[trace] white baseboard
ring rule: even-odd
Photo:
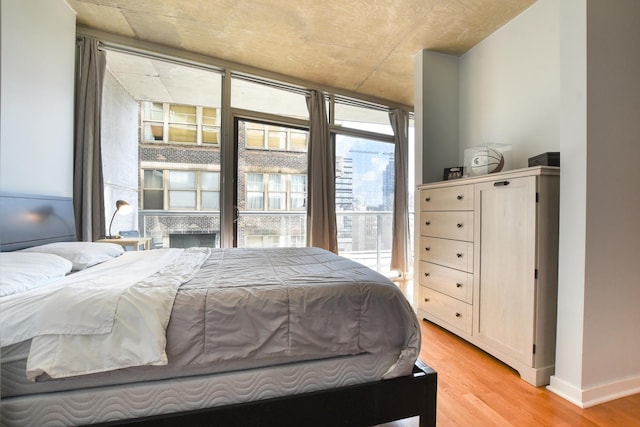
[[[547,389],[574,404],[582,408],[588,408],[603,403],[635,394],[640,393],[640,377],[631,378],[583,389],[578,388],[571,384],[555,376],[551,376],[550,380],[550,384]]]
[[[571,384],[561,379],[554,375],[550,376],[550,383],[547,387],[547,389],[568,401],[579,407],[583,407],[581,399],[581,390],[575,387]]]

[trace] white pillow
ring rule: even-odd
[[[6,296],[25,291],[47,284],[52,280],[63,277],[72,270],[72,263],[68,260],[53,254],[39,253],[27,253],[20,251],[15,252],[0,252],[0,297]]]
[[[124,251],[121,245],[110,243],[84,242],[57,242],[33,247],[22,250],[22,252],[36,252],[54,254],[65,258],[73,263],[73,271],[78,271],[109,260],[122,255]]]

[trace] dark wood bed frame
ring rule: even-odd
[[[229,426],[281,427],[290,426],[320,427],[333,426],[370,426],[410,417],[420,416],[419,427],[434,427],[436,422],[437,373],[421,361],[417,361],[411,375],[356,385],[231,405],[97,424],[103,426],[120,425],[143,426],[198,426],[202,425]],[[0,250],[9,251],[52,242],[76,240],[72,198],[16,194],[0,194]]]

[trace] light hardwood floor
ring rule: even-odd
[[[544,387],[535,387],[521,380],[517,372],[481,350],[443,329],[429,322],[421,321],[422,334],[421,359],[438,372],[437,426],[457,426],[622,426],[627,427],[640,426],[640,394],[620,399],[586,409],[582,409],[552,393]],[[417,417],[383,425],[387,427],[418,427]]]

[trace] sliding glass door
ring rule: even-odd
[[[338,229],[338,245],[340,254],[382,272],[388,272],[391,252],[394,190],[394,144],[369,138],[349,136],[338,134],[335,138],[336,174],[336,217]]]
[[[236,164],[236,196],[235,246],[240,247],[297,247],[306,245],[307,148],[308,133],[305,129],[237,118],[235,125],[237,155]]]

